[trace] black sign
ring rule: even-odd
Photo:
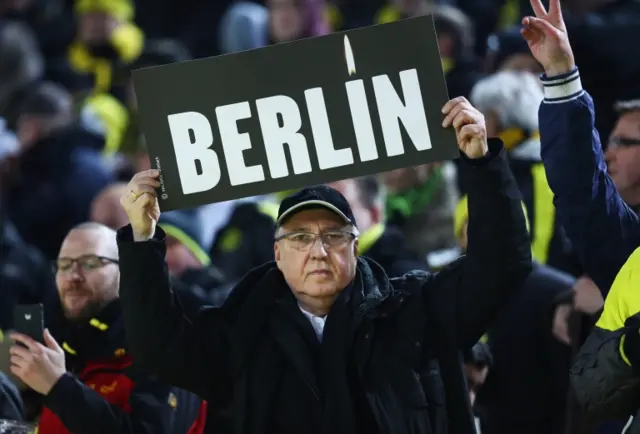
[[[425,16],[222,56],[138,70],[133,73],[141,124],[153,167],[161,169],[160,207],[164,211],[279,191],[455,158],[458,152],[453,129],[443,130],[441,109],[448,99],[432,16]]]

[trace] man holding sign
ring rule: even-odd
[[[483,116],[463,98],[450,100],[442,110],[444,127],[454,127],[461,156],[469,172],[469,254],[437,274],[414,272],[391,281],[376,263],[358,256],[358,225],[343,195],[326,186],[308,187],[284,199],[280,205],[274,242],[275,261],[254,269],[236,286],[222,308],[203,308],[195,319],[185,317],[171,289],[165,264],[165,233],[156,225],[160,214],[156,189],[160,174],[154,170],[136,174],[121,201],[131,222],[118,233],[121,276],[121,293],[128,339],[133,356],[146,370],[175,385],[190,390],[209,402],[211,427],[224,429],[216,418],[218,409],[230,409],[229,433],[363,433],[470,434],[475,433],[460,353],[476,344],[500,308],[527,276],[531,267],[530,248],[518,191],[499,139],[487,140]]]

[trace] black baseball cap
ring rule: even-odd
[[[280,204],[278,214],[275,225],[280,226],[288,219],[298,212],[309,209],[325,208],[336,214],[346,223],[356,226],[356,221],[348,202],[341,193],[334,189],[325,185],[319,185],[304,188],[284,198]]]

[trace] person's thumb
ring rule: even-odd
[[[46,346],[51,349],[57,351],[63,351],[57,342],[50,333],[48,329],[45,329],[43,335]]]
[[[552,24],[545,20],[534,17],[527,17],[528,25],[535,30],[540,32],[547,36],[556,36],[558,31]]]

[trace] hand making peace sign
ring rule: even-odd
[[[523,28],[520,32],[527,42],[532,54],[544,68],[547,76],[551,77],[567,73],[575,68],[575,63],[560,5],[560,0],[550,0],[549,10],[547,11],[540,0],[529,0],[536,17],[526,17],[522,20]]]

